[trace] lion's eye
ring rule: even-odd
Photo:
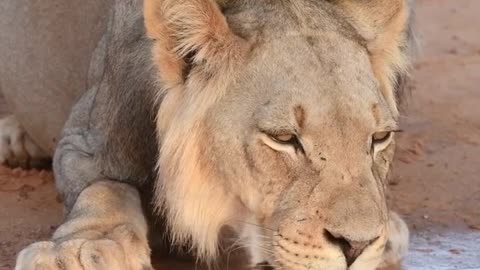
[[[296,139],[296,136],[292,134],[282,134],[278,135],[270,135],[271,138],[278,143],[285,144],[291,144],[295,143]]]
[[[374,144],[380,144],[388,141],[390,138],[392,134],[392,132],[390,131],[386,131],[382,132],[378,132],[373,135],[373,140],[372,140]]]
[[[385,131],[383,132],[378,132],[372,135],[372,143],[371,148],[372,146],[372,151],[377,152],[379,152],[387,148],[390,143],[393,133],[392,131]]]
[[[269,146],[274,149],[278,151],[286,151],[288,152],[293,150],[295,152],[300,151],[301,153],[305,153],[303,146],[298,137],[298,136],[292,133],[288,133],[274,134],[266,132],[264,134],[264,142]]]

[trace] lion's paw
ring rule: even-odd
[[[390,212],[389,231],[389,238],[386,245],[381,266],[381,268],[398,265],[401,261],[408,253],[409,241],[409,231],[407,226],[405,222],[394,212]]]
[[[27,134],[17,119],[12,115],[11,115],[4,118],[0,119],[0,163],[13,167],[21,167],[25,168],[34,167],[43,167],[48,164],[49,156],[35,144]]]
[[[127,225],[122,225],[115,228],[112,233],[106,234],[95,232],[86,232],[91,237],[97,235],[94,239],[73,238],[68,240],[51,241],[34,243],[22,251],[18,254],[15,270],[41,270],[45,269],[54,270],[61,270],[65,269],[76,270],[105,270],[109,269],[128,270],[146,270],[153,269],[150,260],[150,250],[146,239],[142,239]]]

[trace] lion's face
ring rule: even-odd
[[[269,238],[253,239],[249,244],[263,254],[262,258],[296,269],[307,269],[311,266],[321,265],[330,269],[344,269],[346,264],[343,253],[346,252],[350,264],[370,243],[376,245],[380,253],[387,220],[387,212],[384,194],[385,177],[392,157],[393,137],[392,132],[396,130],[395,119],[380,91],[371,68],[367,52],[353,40],[344,37],[336,32],[325,32],[320,35],[308,35],[309,29],[301,29],[295,23],[281,34],[277,31],[252,50],[252,56],[245,65],[235,83],[230,84],[223,98],[210,108],[204,120],[207,136],[204,154],[216,167],[217,176],[227,182],[227,188],[248,210],[248,215],[237,217],[238,221],[245,220],[269,229],[262,230],[244,223],[244,229],[252,234],[258,233]],[[275,252],[262,252],[262,245]]]
[[[367,38],[361,35],[365,25],[355,27],[341,15],[356,8],[345,0],[335,4],[319,1],[300,1],[296,3],[259,1],[224,6],[223,13],[210,1],[188,2],[202,14],[210,14],[207,18],[197,14],[200,22],[192,23],[196,16],[170,19],[169,22],[188,22],[188,27],[209,27],[204,34],[213,39],[207,44],[178,44],[170,51],[166,42],[160,41],[154,51],[161,74],[174,73],[171,77],[163,75],[163,83],[172,87],[164,93],[158,124],[160,145],[158,200],[166,210],[176,241],[191,240],[202,256],[215,255],[218,233],[224,225],[233,227],[251,252],[253,264],[265,262],[283,269],[351,269],[373,269],[380,259],[386,240],[388,214],[385,197],[385,181],[393,154],[393,133],[397,130],[395,101],[390,79],[392,70],[387,60],[379,61]],[[170,7],[187,9],[183,0],[180,4],[168,3],[159,7],[151,0],[153,7],[146,6],[146,24],[155,38],[171,37],[173,26],[161,27],[154,20],[160,11],[168,17]],[[179,62],[174,71],[171,67],[176,56]],[[149,15],[149,8],[157,11]],[[186,33],[177,38],[182,41]],[[182,42],[193,42],[192,38]]]

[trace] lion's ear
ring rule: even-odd
[[[367,41],[366,45],[369,52],[373,70],[380,84],[381,89],[385,98],[394,112],[397,113],[396,98],[397,93],[395,91],[399,83],[401,83],[400,78],[404,77],[407,73],[409,65],[409,54],[408,50],[410,39],[410,25],[411,9],[409,0],[331,0],[348,19],[361,36]]]
[[[160,77],[166,88],[171,88],[184,83],[192,68],[197,67],[196,71],[201,73],[210,78],[220,71],[225,74],[241,54],[242,40],[231,31],[227,22],[219,7],[220,2],[209,0],[144,0],[144,14],[145,24],[149,37],[155,40],[153,51],[155,63],[160,71]]]

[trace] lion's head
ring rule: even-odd
[[[145,23],[150,37],[155,40],[153,52],[154,61],[159,70],[161,91],[158,97],[161,103],[156,122],[160,147],[158,166],[157,202],[168,218],[173,238],[177,243],[190,242],[202,258],[212,258],[217,254],[218,236],[222,227],[231,225],[250,248],[253,264],[264,261],[290,269],[345,269],[355,261],[351,269],[360,269],[377,264],[386,242],[388,215],[385,196],[385,183],[394,148],[393,136],[397,128],[396,84],[407,68],[406,42],[409,17],[407,3],[402,0],[241,0],[229,1],[196,0],[145,0]]]

